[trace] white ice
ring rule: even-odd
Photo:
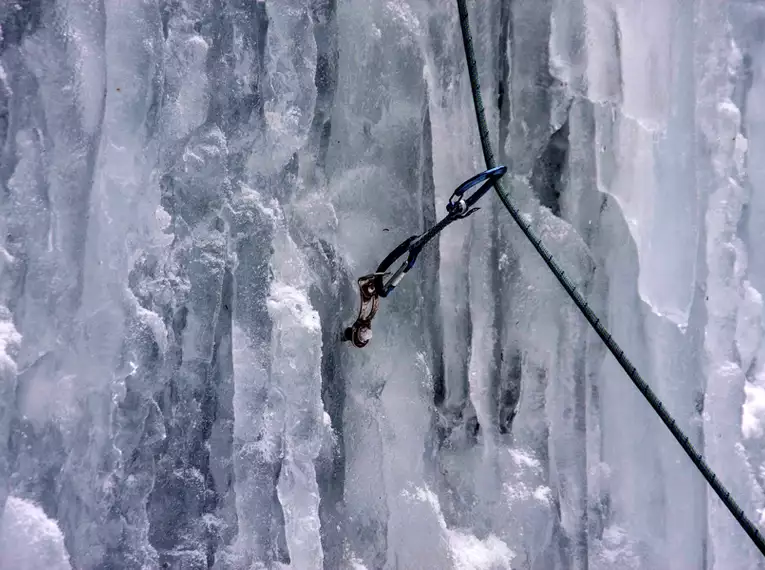
[[[426,248],[393,295],[381,300],[370,346],[358,351],[339,339],[358,309],[357,278],[372,271],[392,248],[441,219],[453,188],[484,167],[455,3],[423,0],[135,0],[0,3],[0,491],[0,568],[114,568],[354,570],[764,570],[765,562],[663,427],[491,192],[474,216],[450,226]],[[513,202],[743,508],[760,527],[765,519],[765,256],[765,7],[750,0],[490,0],[468,3],[492,145]]]

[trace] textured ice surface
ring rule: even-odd
[[[22,499],[11,497],[6,501],[0,522],[0,568],[23,570],[37,570],[43,568],[50,570],[71,570],[62,534],[56,523],[47,517],[39,507]]]
[[[492,195],[483,199],[479,213],[448,229],[379,309],[370,346],[360,351],[340,343],[340,332],[357,311],[356,277],[372,271],[391,248],[439,219],[453,187],[483,168],[455,2],[420,0],[0,0],[0,442],[0,569],[351,570],[764,570],[765,563],[656,418]],[[749,515],[765,525],[765,347],[763,329],[765,194],[765,5],[751,0],[488,0],[469,3],[483,92],[498,160],[510,167],[505,182],[520,210]]]

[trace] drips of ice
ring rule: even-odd
[[[70,1],[0,3],[0,442],[0,505],[5,508],[0,559],[15,568],[208,568],[550,570],[752,569],[763,567],[756,552],[665,431],[492,194],[483,197],[479,213],[451,226],[425,250],[392,296],[382,300],[370,346],[360,351],[339,340],[358,308],[357,278],[372,271],[393,247],[439,220],[453,188],[484,167],[455,4],[422,0]],[[763,333],[765,190],[765,10],[757,2],[712,0],[493,0],[468,3],[484,98],[496,159],[510,167],[504,181],[516,206],[744,509],[756,521],[765,504],[765,348]]]
[[[319,368],[321,340],[319,315],[312,309],[305,294],[291,286],[273,282],[268,303],[269,313],[274,323],[273,346],[274,365],[271,372],[273,381],[281,389],[286,407],[284,419],[283,461],[277,489],[284,512],[287,544],[290,552],[292,567],[309,570],[323,568],[323,561],[318,512],[319,496],[314,463],[318,455],[323,437],[322,430],[325,426],[320,395],[320,372]]]

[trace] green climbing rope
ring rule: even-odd
[[[496,180],[493,187],[505,207],[560,283],[634,384],[664,423],[715,492],[760,551],[765,557],[765,540],[760,532],[749,519],[681,429],[611,335],[590,308],[575,286],[565,275],[563,271],[509,199],[501,180]],[[463,40],[475,109],[483,152],[487,168],[494,168],[496,164],[491,146],[481,94],[472,36],[470,30],[466,0],[457,0]]]

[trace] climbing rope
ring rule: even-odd
[[[749,519],[681,429],[605,327],[590,308],[575,286],[565,275],[563,271],[509,199],[501,181],[496,179],[493,186],[502,203],[560,283],[623,369],[663,422],[736,520],[749,536],[761,553],[765,556],[765,540],[760,532]],[[477,120],[485,161],[488,168],[492,168],[496,165],[491,146],[480,89],[474,49],[470,30],[466,0],[457,0],[464,47]]]

